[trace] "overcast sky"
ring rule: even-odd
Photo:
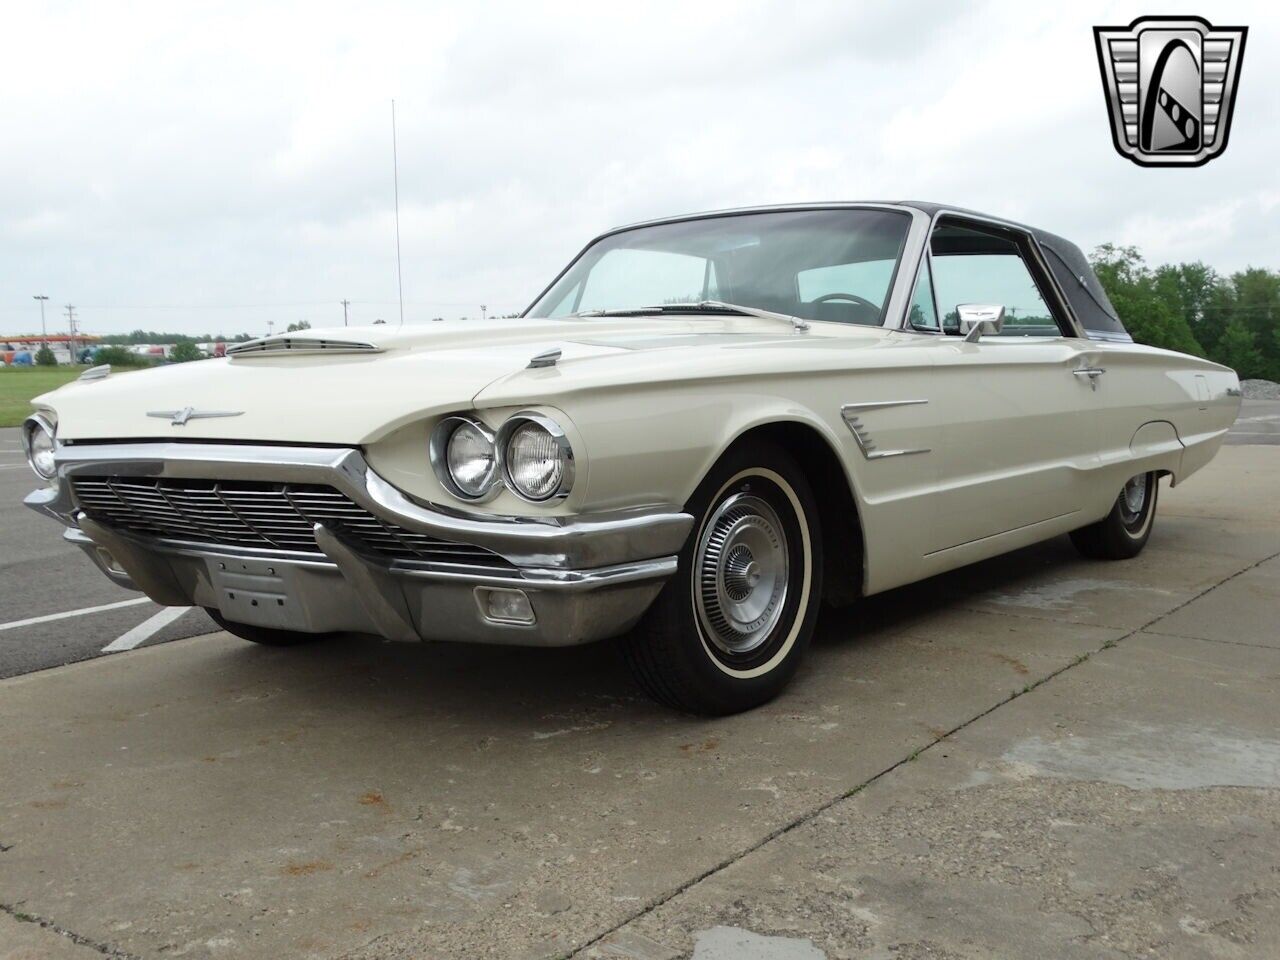
[[[8,3],[0,57],[0,332],[39,329],[38,292],[50,295],[50,330],[66,328],[61,305],[74,303],[85,331],[265,332],[267,321],[341,324],[344,297],[356,322],[397,316],[389,101],[396,98],[406,320],[520,310],[589,237],[613,225],[668,214],[761,203],[906,198],[942,200],[1041,225],[1090,248],[1105,241],[1136,244],[1152,262],[1198,258],[1226,271],[1252,264],[1280,268],[1280,12],[1275,4],[1217,2],[1196,7],[1122,3],[791,2],[523,3],[510,4],[178,4]],[[1143,169],[1118,156],[1112,147],[1090,27],[1186,11],[1251,28],[1227,153],[1197,170]]]

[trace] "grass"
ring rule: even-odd
[[[56,367],[26,367],[0,366],[0,427],[16,427],[32,412],[31,399],[41,394],[57,388],[77,378],[86,368],[82,366]]]

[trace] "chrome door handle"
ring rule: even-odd
[[[1091,388],[1096,391],[1098,384],[1098,379],[1101,375],[1106,373],[1106,369],[1098,367],[1082,367],[1072,371],[1073,375],[1080,377],[1089,377]]]

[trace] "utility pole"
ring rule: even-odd
[[[268,319],[267,323],[268,331],[268,336],[272,335],[274,325],[274,321]]]
[[[343,299],[341,303],[343,307],[344,315],[344,327],[348,326],[348,308],[351,302],[347,299]]]
[[[487,319],[487,305],[479,305],[482,312],[482,320]]]
[[[34,295],[33,299],[37,299],[40,303],[41,320],[42,342],[42,348],[47,348],[47,331],[45,317],[45,302],[49,300],[48,295]]]
[[[68,345],[70,356],[70,361],[73,366],[76,362],[76,353],[75,349],[76,341],[76,328],[75,309],[72,304],[67,304],[66,309],[68,320],[69,341]]]

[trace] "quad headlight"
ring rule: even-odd
[[[551,418],[532,412],[523,412],[509,418],[496,434],[480,421],[469,416],[457,415],[444,418],[433,431],[429,447],[432,466],[441,484],[454,496],[472,502],[488,500],[505,486],[522,499],[533,502],[545,502],[566,497],[572,486],[575,471],[572,448],[562,428]]]
[[[431,439],[430,450],[432,464],[441,483],[454,495],[465,500],[482,500],[497,492],[497,485],[499,477],[498,451],[494,435],[484,424],[469,418],[456,416],[446,418],[436,428]]]
[[[503,444],[504,477],[508,485],[517,496],[530,501],[541,502],[567,495],[572,484],[574,469],[572,449],[563,431],[556,422],[539,414],[523,413],[513,417],[504,424],[500,438]]]
[[[23,423],[21,434],[23,447],[32,470],[42,479],[49,481],[55,480],[57,472],[55,458],[57,448],[56,433],[56,425],[43,414],[34,414]]]

